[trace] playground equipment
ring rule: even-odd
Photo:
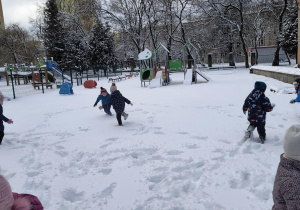
[[[72,87],[72,84],[68,82],[63,82],[65,83],[62,83],[60,87],[59,94],[64,95],[70,95],[74,94]]]
[[[39,89],[45,85],[46,89],[50,87],[52,90],[52,81],[54,84],[55,80],[54,73],[52,74],[54,75],[48,74],[49,72],[46,67],[45,63],[46,62],[42,60],[38,60],[38,66],[40,67],[33,67],[35,66],[30,67],[30,68],[32,72],[32,82],[34,89],[38,88]]]
[[[145,82],[149,82],[150,85],[150,81],[155,77],[155,73],[153,67],[153,59],[154,55],[150,50],[146,48],[145,50],[138,55],[139,59],[138,57],[140,68],[140,74],[141,86],[143,86],[143,81],[145,87]]]
[[[84,87],[87,88],[95,88],[97,86],[97,82],[94,80],[86,80],[84,83]]]
[[[51,60],[52,61],[48,60],[46,62],[46,68],[49,72],[49,70],[54,71],[52,72],[62,77],[68,81],[71,81],[71,79],[68,75],[64,74],[63,73],[62,71],[57,68],[57,63],[55,61]]]
[[[192,82],[198,83],[197,82],[197,74],[204,78],[207,81],[209,81],[208,77],[201,71],[197,69],[196,61],[197,57],[197,48],[189,41],[187,41],[185,45],[182,47],[183,63],[184,79],[184,84],[192,84]],[[189,70],[191,65],[191,64],[192,63],[188,63],[188,69],[186,66],[186,51],[189,51],[193,61],[193,66],[191,70]],[[189,60],[187,61],[189,62]]]
[[[169,66],[167,60],[168,62],[168,54],[170,53],[168,49],[162,44],[160,43],[157,48],[156,48],[154,52],[155,58],[155,62],[154,66],[155,66],[156,77],[157,79],[155,80],[160,80],[160,83],[156,82],[158,84],[166,85],[169,84],[170,81],[169,76],[169,72],[168,70]],[[159,68],[161,67],[160,62],[160,58],[158,53],[159,51],[159,49],[164,49],[165,53],[164,68]],[[159,72],[160,71],[162,72]]]
[[[12,77],[12,83],[14,79],[14,81],[15,85],[20,85],[20,79],[23,79],[23,83],[26,84],[31,80],[31,73],[28,67],[25,67],[25,65],[21,65],[19,68],[17,65],[15,66],[10,65],[5,68],[5,71],[4,71],[0,74],[6,77],[7,86],[9,86],[10,81],[9,77]]]
[[[196,61],[197,59],[197,48],[188,40],[182,48],[182,60],[170,61],[168,59],[169,50],[165,46],[160,43],[153,53],[150,50],[146,49],[142,52],[139,55],[141,86],[143,86],[143,81],[145,86],[145,81],[149,82],[149,87],[158,87],[162,85],[168,85],[170,82],[170,72],[183,71],[184,73],[184,80],[183,84],[192,84],[193,82],[197,83],[197,75],[199,75],[209,82],[209,79],[201,70],[197,69]],[[165,55],[164,66],[161,67],[160,59],[158,53],[159,49],[165,49]],[[186,51],[190,55],[191,59],[186,59]],[[150,81],[152,81],[153,84],[150,84]],[[153,62],[153,57],[155,58]]]

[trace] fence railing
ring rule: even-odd
[[[5,98],[10,99],[14,99],[18,97],[30,95],[35,94],[41,94],[46,93],[52,91],[56,89],[56,84],[64,82],[69,82],[73,85],[79,86],[83,84],[83,81],[93,79],[98,81],[102,78],[108,78],[114,76],[125,74],[125,73],[130,71],[130,69],[123,69],[127,67],[121,64],[114,64],[116,65],[98,66],[86,66],[82,67],[70,66],[65,66],[61,68],[61,75],[55,74],[55,82],[50,85],[46,85],[45,80],[45,73],[40,72],[41,79],[41,83],[33,87],[33,76],[30,72],[25,76],[13,71],[14,70],[6,71],[4,75],[2,71],[2,76],[0,79],[0,91],[4,94]]]

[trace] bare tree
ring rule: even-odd
[[[121,33],[125,33],[131,40],[137,51],[139,54],[145,47],[146,42],[149,36],[148,26],[147,28],[148,22],[145,16],[144,1],[142,0],[112,0],[108,2],[103,0],[102,3],[101,8],[103,16],[108,20],[109,20],[113,27]]]
[[[272,2],[271,6],[273,10],[274,17],[275,17],[278,23],[278,31],[276,32],[277,40],[276,44],[277,46],[275,53],[274,60],[273,58],[272,66],[279,66],[279,57],[280,45],[280,41],[279,36],[280,38],[280,33],[282,33],[283,23],[284,16],[288,5],[288,0],[283,0],[283,1],[282,5],[281,2]]]
[[[251,0],[226,0],[222,1],[210,0],[204,1],[206,2],[201,1],[202,5],[203,4],[202,8],[206,15],[212,18],[219,18],[221,19],[228,24],[229,24],[238,31],[238,35],[240,39],[241,45],[242,50],[245,58],[245,67],[249,69],[248,56],[247,47],[247,43],[246,39],[248,34],[247,31],[245,18],[247,14],[246,5],[251,3]]]
[[[3,58],[3,62],[8,63],[19,63],[17,64],[26,63],[28,64],[33,61],[38,57],[42,55],[41,49],[40,46],[40,42],[34,39],[34,37],[29,34],[26,30],[22,28],[17,24],[11,24],[4,30],[0,30],[0,43],[2,47],[1,49],[1,53]]]

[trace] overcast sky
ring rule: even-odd
[[[28,30],[30,26],[29,22],[29,18],[35,18],[36,14],[37,7],[37,3],[41,4],[46,2],[46,0],[2,0],[2,6],[3,8],[5,25],[9,25],[11,23],[20,23],[21,26],[27,28]]]

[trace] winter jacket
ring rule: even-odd
[[[107,94],[104,98],[104,96],[100,94],[97,98],[96,103],[95,101],[96,106],[97,104],[101,99],[102,101],[102,105],[107,104],[108,103],[111,96],[108,92]]]
[[[6,122],[7,122],[10,120],[4,116],[3,113],[3,108],[1,104],[0,105],[0,121],[1,119],[0,127],[0,131],[4,131],[4,128],[3,121]]]
[[[274,204],[272,210],[300,210],[300,161],[285,158],[282,153],[280,159],[280,163],[279,163],[275,179],[273,191],[273,198]]]
[[[297,96],[295,100],[295,102],[300,102],[300,89],[298,88],[297,87],[296,92]]]
[[[41,203],[37,197],[33,195],[29,194],[23,194],[13,193],[13,195],[15,202],[15,204],[18,199],[23,200],[24,200],[30,203],[30,208],[31,206],[30,210],[42,210],[44,209]]]
[[[266,113],[272,111],[273,108],[269,100],[261,90],[254,89],[248,96],[245,100],[243,107],[243,111],[247,111],[248,109],[248,121],[249,121],[251,125],[255,125],[263,123],[265,123]]]
[[[110,99],[108,103],[103,105],[103,107],[104,109],[111,105],[113,106],[113,108],[117,114],[122,114],[124,112],[125,106],[125,101],[128,104],[132,103],[127,99],[128,98],[123,97],[119,90],[115,90],[111,95]]]

